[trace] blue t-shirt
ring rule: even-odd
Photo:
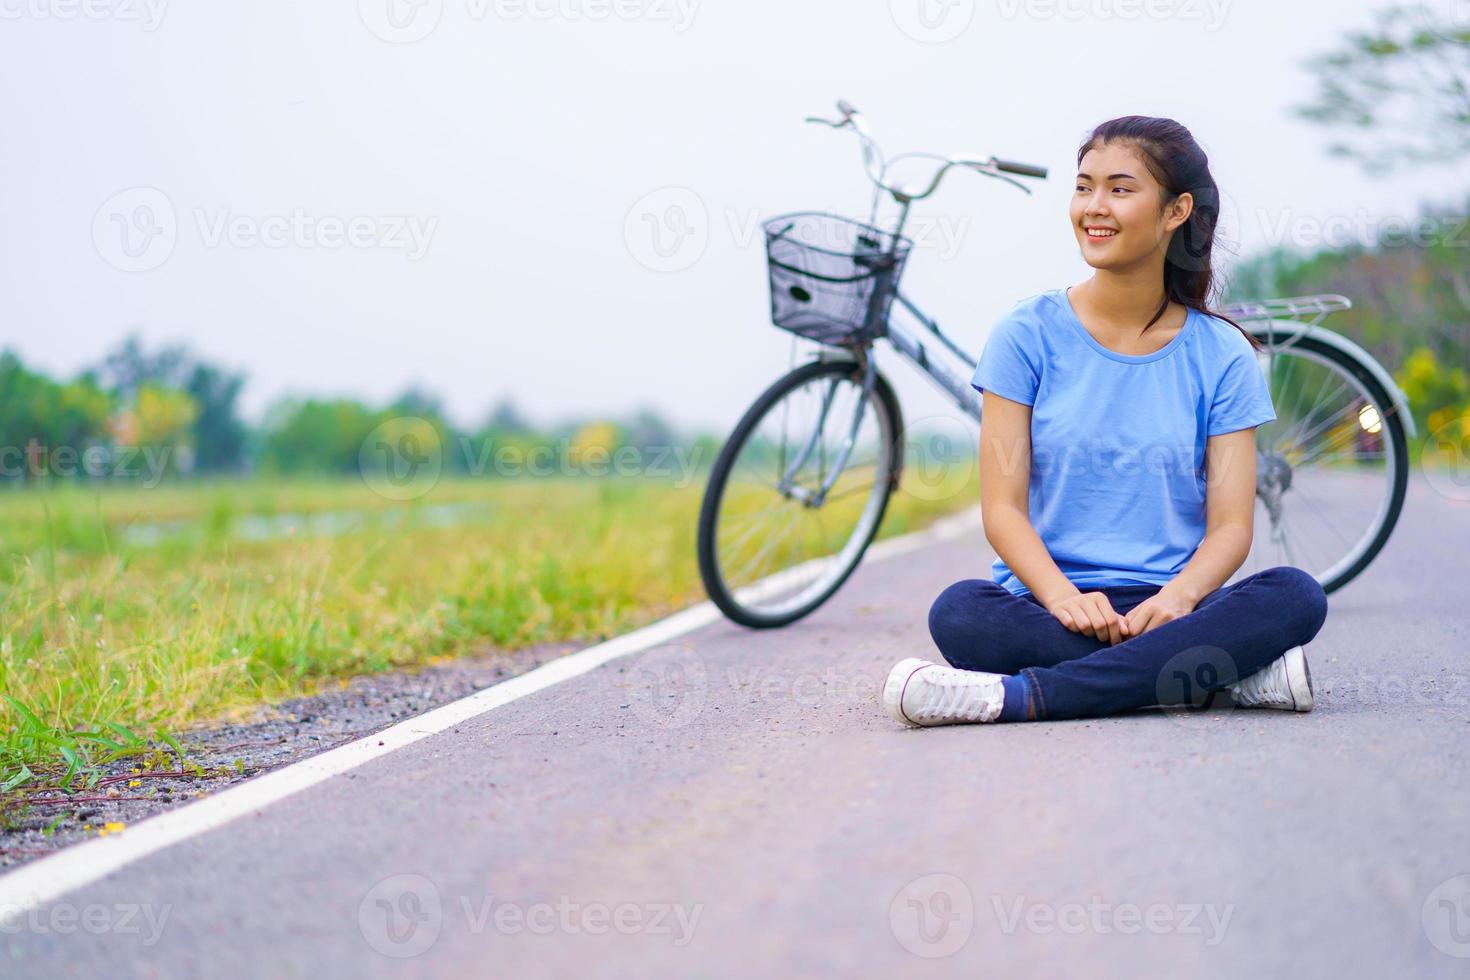
[[[1165,347],[1146,355],[1122,355],[1099,344],[1078,319],[1063,287],[1021,299],[994,326],[972,379],[972,387],[1032,406],[1031,457],[1028,498],[1029,518],[1062,573],[1082,591],[1117,585],[1166,584],[1183,569],[1204,537],[1206,522],[1205,452],[1207,437],[1273,421],[1276,417],[1268,386],[1248,339],[1231,323],[1189,307],[1183,328]],[[992,567],[994,580],[1020,596],[1031,592],[998,557]]]

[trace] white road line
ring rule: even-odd
[[[126,828],[124,833],[88,840],[22,866],[0,877],[0,924],[118,870],[150,854],[222,826],[354,768],[489,711],[595,669],[605,663],[651,648],[721,619],[719,611],[707,601],[632,632],[566,656],[361,739],[267,773]],[[881,561],[941,541],[950,540],[980,526],[978,508],[938,520],[925,530],[877,542],[867,551],[864,561]]]

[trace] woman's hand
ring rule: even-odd
[[[1104,643],[1115,644],[1132,636],[1132,629],[1127,620],[1115,611],[1106,595],[1098,590],[1069,596],[1047,608],[1068,629],[1091,636]]]
[[[1193,611],[1196,604],[1181,594],[1165,586],[1159,591],[1133,608],[1124,618],[1131,635],[1140,635],[1167,622],[1183,617]]]

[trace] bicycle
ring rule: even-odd
[[[970,384],[932,357],[919,332],[911,332],[891,316],[894,304],[906,311],[946,350],[973,369],[977,362],[897,287],[913,243],[902,234],[912,204],[933,194],[949,170],[959,167],[1032,191],[1015,177],[1046,179],[1047,168],[1008,160],[912,152],[886,159],[858,110],[839,99],[840,120],[808,116],[805,121],[853,131],[860,141],[865,171],[875,190],[867,223],[822,212],[793,212],[764,221],[773,324],[821,345],[816,357],[771,384],[742,416],[715,460],[702,502],[696,538],[700,573],[711,600],[733,621],[755,629],[788,625],[817,609],[845,583],[875,536],[903,471],[904,430],[898,398],[877,365],[875,342],[881,339],[949,394],[965,414],[980,422],[982,401]],[[1257,428],[1257,499],[1264,510],[1249,557],[1236,577],[1279,563],[1303,567],[1331,593],[1361,573],[1385,545],[1402,509],[1408,473],[1406,432],[1416,434],[1405,397],[1382,367],[1356,343],[1319,325],[1326,315],[1352,306],[1348,298],[1333,294],[1242,302],[1222,309],[1264,344],[1257,356],[1277,410],[1277,421]],[[923,190],[887,181],[894,165],[910,158],[942,162]],[[886,193],[901,209],[891,231],[877,226],[878,208]]]

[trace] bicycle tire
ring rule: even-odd
[[[900,406],[891,385],[880,372],[875,379],[873,405],[876,412],[887,413],[893,445],[889,457],[891,464],[886,480],[879,474],[883,489],[875,518],[846,566],[826,588],[794,610],[776,616],[745,607],[726,585],[718,570],[716,526],[727,480],[744,444],[771,408],[791,391],[821,376],[849,376],[860,382],[864,368],[854,359],[839,358],[813,361],[797,367],[769,386],[745,412],[715,460],[703,497],[697,532],[697,551],[700,574],[709,598],[732,621],[756,630],[786,626],[810,614],[827,601],[843,585],[858,565],[881,525],[893,491],[897,486],[903,469],[902,420]]]
[[[1403,421],[1388,393],[1373,374],[1354,355],[1309,336],[1301,336],[1283,350],[1288,356],[1293,349],[1300,348],[1337,365],[1363,386],[1379,409],[1379,417],[1393,446],[1394,471],[1392,478],[1389,501],[1380,525],[1361,554],[1344,569],[1333,575],[1317,578],[1325,593],[1332,593],[1360,575],[1383,549],[1398,520],[1406,494],[1408,477],[1407,436]],[[1264,342],[1269,339],[1266,329],[1251,329],[1252,334]],[[1278,328],[1273,335],[1279,337],[1281,332]]]

